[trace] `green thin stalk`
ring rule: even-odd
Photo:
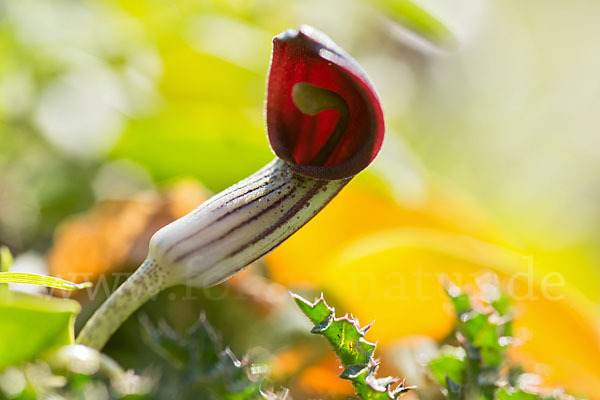
[[[165,288],[165,274],[159,265],[151,260],[146,260],[102,305],[87,322],[77,338],[76,342],[95,349],[100,350],[123,322],[134,312],[146,302]]]

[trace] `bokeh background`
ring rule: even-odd
[[[490,270],[501,285],[514,283],[520,341],[512,357],[540,375],[546,384],[565,387],[576,394],[599,398],[600,388],[600,111],[600,24],[600,4],[594,0],[411,1],[405,0],[312,0],[136,1],[0,0],[0,244],[7,244],[17,257],[14,270],[49,273],[76,280],[94,280],[132,269],[145,255],[147,240],[155,229],[193,209],[201,200],[256,171],[273,158],[266,137],[262,104],[273,35],[306,23],[323,30],[358,60],[378,88],[387,122],[387,134],[381,154],[327,209],[292,239],[236,280],[207,291],[176,287],[142,310],[184,329],[204,310],[234,349],[268,359],[274,374],[300,398],[346,396],[349,386],[335,379],[337,365],[321,351],[306,351],[305,321],[292,307],[285,289],[327,293],[340,310],[352,312],[365,322],[376,321],[370,337],[380,340],[380,353],[394,372],[406,375],[410,384],[427,385],[419,359],[452,330],[452,319],[437,276],[443,272],[462,285],[482,285],[481,273]],[[133,320],[111,342],[106,350],[127,367],[140,368],[149,363],[139,342],[137,320]],[[99,303],[79,296],[84,306],[82,321]]]

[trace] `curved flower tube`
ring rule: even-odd
[[[77,338],[77,342],[100,350],[118,327],[140,306],[163,289],[183,283],[206,287],[220,283],[275,248],[312,218],[359,172],[373,160],[382,143],[384,128],[382,112],[374,89],[356,62],[322,33],[313,28],[304,26],[299,31],[289,30],[275,37],[267,90],[267,129],[271,146],[278,158],[250,177],[214,196],[191,213],[159,230],[151,239],[147,259],[90,318]]]

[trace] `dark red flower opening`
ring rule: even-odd
[[[299,31],[289,30],[275,37],[268,81],[266,110],[268,135],[272,149],[278,157],[291,164],[293,172],[314,178],[332,180],[352,177],[369,165],[380,149],[384,133],[383,115],[379,100],[371,83],[357,62],[334,43],[329,37],[312,27],[304,26]]]

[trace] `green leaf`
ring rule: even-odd
[[[412,388],[404,387],[404,381],[392,388],[399,380],[389,377],[377,379],[376,374],[378,365],[373,356],[376,345],[365,340],[364,336],[371,325],[361,328],[357,320],[347,315],[337,318],[333,308],[329,307],[322,296],[311,303],[297,294],[291,293],[297,305],[315,325],[311,332],[325,337],[334,349],[344,368],[340,378],[350,380],[354,387],[356,393],[362,400],[385,400],[396,399]]]
[[[467,316],[464,321],[460,324],[461,331],[464,335],[467,340],[473,343],[478,335],[481,331],[488,323],[488,319],[486,315],[474,312],[470,312]]]
[[[464,293],[461,293],[451,298],[457,314],[461,314],[468,311],[470,308],[470,302],[468,294]]]
[[[503,362],[502,352],[502,347],[498,344],[497,326],[493,324],[487,323],[478,333],[473,343],[476,346],[481,347],[481,358],[483,363],[487,366],[498,366]]]
[[[13,261],[12,255],[6,246],[1,246],[0,251],[0,319],[1,323],[0,336],[0,369],[10,365],[22,362],[33,358],[52,348],[72,343],[74,339],[74,326],[75,316],[80,312],[80,305],[76,301],[49,297],[34,296],[1,290],[7,283],[21,283],[34,284],[69,290],[79,289],[88,287],[91,283],[77,284],[56,278],[36,274],[8,272],[9,268]]]
[[[30,273],[12,272],[0,272],[0,283],[23,283],[51,287],[66,290],[78,290],[92,286],[92,282],[86,282],[79,284],[58,278],[54,277]]]
[[[492,304],[491,304],[498,313],[498,314],[502,316],[508,314],[511,308],[512,303],[511,299],[507,296],[505,295],[501,295],[498,299],[492,302]]]
[[[428,366],[431,372],[438,383],[443,386],[446,384],[446,379],[449,378],[458,383],[464,383],[464,374],[466,366],[464,360],[452,354],[443,354],[438,357],[431,360]]]
[[[464,314],[471,310],[471,303],[468,294],[464,292],[457,286],[452,282],[449,279],[445,278],[444,288],[454,307],[456,313],[459,317]]]
[[[18,293],[7,292],[0,296],[0,319],[1,323],[0,336],[0,369],[27,360],[31,359],[52,348],[72,343],[74,339],[74,320],[80,309],[80,304],[73,300],[34,296]]]
[[[337,319],[334,314],[334,309],[329,307],[321,296],[313,305],[298,295],[292,294],[296,303],[315,325],[311,332],[320,334],[327,338],[330,343],[334,348],[340,360],[344,366],[352,366],[356,364],[365,365],[369,364],[375,349],[376,345],[365,340],[364,335],[370,326],[362,328],[358,325],[358,321],[350,317],[346,316]]]
[[[322,293],[320,300],[312,304],[300,296],[293,293],[291,293],[292,296],[297,305],[301,310],[313,323],[317,325],[328,318],[333,315],[334,310],[327,305],[324,300]]]

